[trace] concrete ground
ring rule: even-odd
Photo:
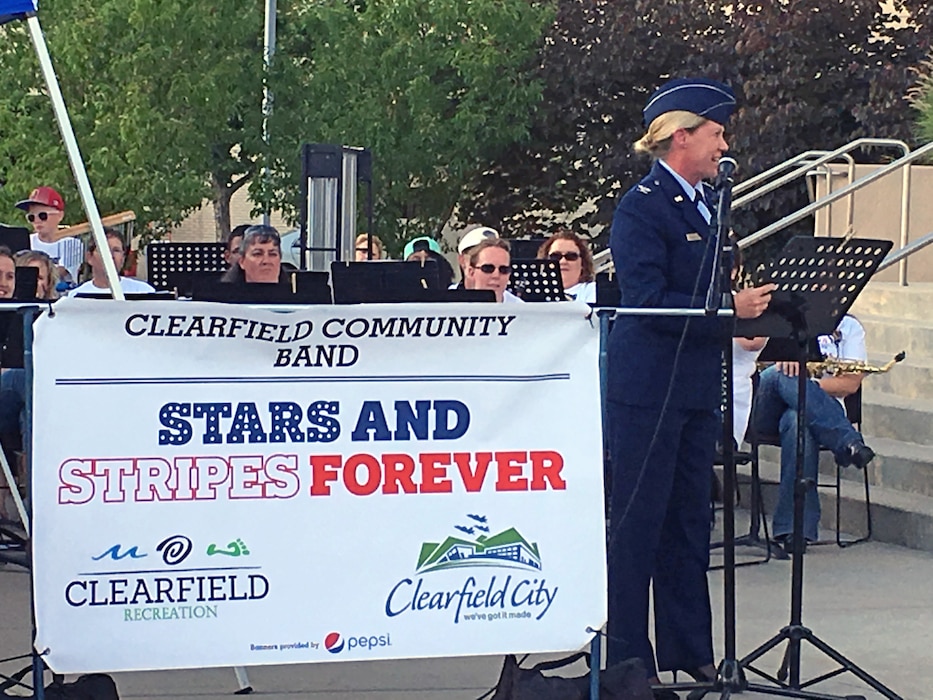
[[[870,542],[842,550],[833,545],[811,547],[804,559],[803,625],[893,691],[906,700],[929,700],[933,693],[933,554]],[[310,698],[317,700],[474,700],[495,685],[502,657],[471,657],[434,660],[333,663],[306,665],[251,667],[247,670],[256,696],[272,699]],[[772,636],[789,622],[791,562],[774,560],[763,565],[737,569],[737,617],[736,654],[740,659]],[[121,697],[184,700],[229,699],[238,686],[232,668],[114,674]],[[0,659],[27,652],[30,638],[28,574],[15,566],[0,566]],[[814,686],[816,692],[840,696],[861,695],[871,699],[885,697],[869,688],[849,672]],[[834,663],[805,643],[801,667],[803,681],[833,670]],[[717,654],[723,654],[722,572],[711,572]],[[785,644],[758,661],[757,667],[771,674],[776,673]],[[0,672],[8,673],[27,663],[21,660],[0,663]],[[749,691],[740,695],[751,700],[775,696]],[[94,630],[83,630],[88,644],[94,645]],[[737,559],[746,560],[748,549],[741,549]],[[721,693],[710,693],[707,698],[721,697]],[[759,681],[752,673],[748,680]]]

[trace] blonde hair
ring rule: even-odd
[[[672,135],[681,128],[691,131],[699,127],[709,120],[689,111],[676,110],[661,114],[652,121],[647,131],[634,145],[634,151],[641,153],[647,153],[656,158],[666,155],[670,148]]]

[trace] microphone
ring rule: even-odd
[[[733,175],[737,169],[738,165],[736,160],[727,156],[720,157],[718,164],[718,174],[716,180],[716,184],[717,188],[727,182],[731,184],[733,181]]]

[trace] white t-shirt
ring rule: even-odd
[[[820,352],[826,357],[866,362],[868,358],[865,339],[865,331],[862,325],[852,316],[846,315],[841,320],[833,334],[819,336],[818,340]],[[844,401],[841,397],[836,399],[844,406]]]
[[[524,300],[515,295],[506,289],[503,294],[503,303],[524,303]]]
[[[595,304],[596,300],[596,284],[593,280],[589,282],[580,282],[565,290],[565,293],[570,299],[590,304]]]
[[[747,350],[740,345],[737,340],[733,338],[733,435],[737,444],[741,445],[747,431],[752,406],[753,386],[752,378],[756,371],[756,361],[762,349],[754,350]]]
[[[32,250],[42,252],[48,255],[52,261],[68,270],[72,280],[76,280],[79,268],[84,259],[84,245],[80,239],[73,237],[66,237],[52,243],[46,243],[39,239],[38,234],[34,233],[30,237],[30,246]]]
[[[154,288],[146,282],[130,277],[120,277],[121,290],[125,293],[149,293],[156,292]],[[75,296],[79,294],[88,293],[101,294],[110,292],[109,287],[98,287],[93,284],[93,280],[89,280],[73,289],[69,292],[69,296]]]

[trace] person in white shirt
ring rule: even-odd
[[[109,293],[110,289],[102,256],[97,248],[96,241],[92,237],[86,257],[86,261],[92,271],[92,278],[69,292],[69,296],[75,296],[83,294],[96,294]],[[118,273],[122,270],[125,262],[126,244],[122,234],[115,229],[108,227],[104,228],[111,255]],[[149,293],[156,292],[154,288],[146,282],[130,277],[120,276],[121,289],[125,293]]]
[[[33,190],[28,198],[17,203],[16,207],[26,212],[26,218],[34,230],[30,238],[30,246],[32,250],[43,252],[51,258],[59,267],[59,277],[67,281],[75,281],[84,255],[84,246],[80,239],[70,236],[57,239],[56,234],[64,216],[65,206],[63,197],[52,187],[42,186]]]
[[[451,289],[459,288],[472,289],[472,280],[467,273],[470,257],[476,247],[486,240],[496,239],[500,238],[498,231],[489,227],[480,225],[470,229],[460,238],[457,247],[457,260],[461,275],[460,284],[450,284]]]
[[[586,241],[569,229],[562,229],[549,238],[539,247],[537,258],[557,261],[559,264],[564,292],[568,299],[593,304],[596,300],[596,285],[593,259]]]
[[[515,303],[523,301],[506,290],[512,270],[510,262],[510,246],[507,240],[497,238],[491,238],[475,246],[467,262],[469,266],[466,271],[469,282],[467,289],[486,290],[492,290],[495,294],[497,302]]]

